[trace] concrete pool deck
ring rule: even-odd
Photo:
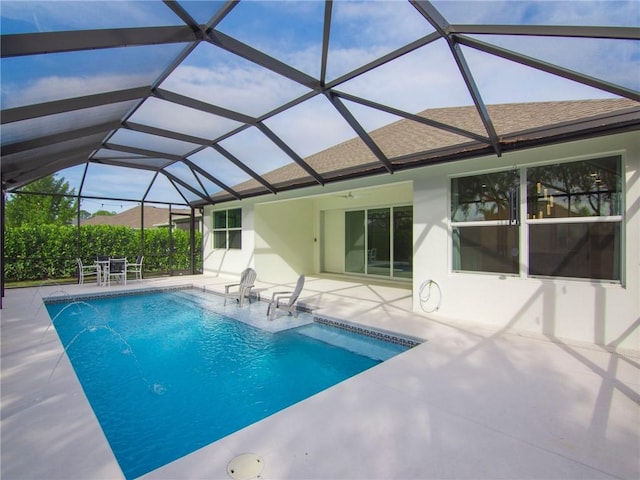
[[[321,276],[308,278],[300,301],[319,314],[428,341],[378,366],[145,475],[144,479],[227,479],[227,464],[239,454],[254,453],[264,458],[263,479],[546,478],[640,478],[640,358],[638,352],[613,353],[599,347],[438,320],[412,312],[411,290],[403,286],[364,284],[356,281]],[[1,479],[117,479],[123,476],[42,305],[42,297],[123,290],[191,283],[218,292],[230,279],[205,275],[132,281],[126,286],[68,285],[6,290],[1,319]],[[259,283],[256,288],[264,299],[284,286]]]

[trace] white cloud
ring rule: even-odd
[[[448,48],[442,41],[415,51],[339,86],[338,89],[384,104],[415,113],[428,108],[463,105],[468,105],[472,102]]]
[[[136,170],[127,168],[107,165],[90,164],[87,173],[86,179],[83,187],[82,194],[85,195],[110,198],[140,199],[148,187],[150,182],[153,177],[153,172]]]
[[[271,72],[253,65],[243,66],[233,66],[219,63],[212,67],[194,66],[185,65],[180,67],[162,84],[163,88],[229,109],[256,116],[266,113],[281,104],[305,93],[307,89]]]
[[[163,4],[159,2],[119,0],[62,1],[56,0],[34,1],[20,1],[2,0],[2,16],[14,20],[18,20],[35,25],[34,31],[52,31],[86,29],[115,28],[133,26],[142,26],[180,24],[180,20]]]
[[[565,25],[612,26],[640,26],[640,3],[634,0],[630,1],[604,0],[599,1],[583,0],[581,1],[541,2],[536,14],[531,20],[534,24]]]
[[[187,134],[207,139],[213,139],[242,125],[235,121],[183,106],[151,97],[147,99],[139,109],[133,115],[130,120],[134,122]]]
[[[66,76],[59,74],[37,78],[31,81],[26,78],[23,84],[13,83],[3,83],[2,88],[3,109],[18,106],[36,104],[51,101],[134,87],[143,86],[149,83],[148,77],[140,74],[108,74],[77,76]]]
[[[640,58],[640,41],[604,39],[572,38],[553,38],[478,36],[480,40],[492,43],[523,54],[606,81],[619,84],[633,89],[640,90],[640,66],[638,62]]]
[[[404,44],[423,36],[434,30],[430,25],[415,9],[409,2],[396,0],[394,1],[357,1],[335,2],[332,19],[332,30],[339,38],[346,37],[352,42],[357,42],[382,46],[399,45]]]
[[[606,98],[612,96],[607,93],[572,81],[496,57],[469,49],[464,49],[465,55],[473,72],[479,90],[485,103],[490,104],[545,101],[578,100],[593,98]]]
[[[329,46],[328,79],[334,79],[404,45],[433,32],[433,28],[408,2],[394,1],[372,1],[360,2],[346,1],[335,3],[332,18],[331,34]]]
[[[640,6],[636,0],[570,0],[566,1],[548,0],[521,1],[507,0],[500,1],[474,0],[460,1],[434,0],[434,4],[449,23],[460,24],[509,24],[554,25],[624,26],[638,26],[640,19]]]

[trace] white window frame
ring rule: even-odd
[[[229,227],[229,212],[235,210],[239,210],[241,222],[242,225],[242,210],[239,206],[238,208],[233,208],[222,210],[216,210],[212,212],[212,242],[214,250],[242,250],[242,226],[238,227]],[[229,233],[234,231],[240,232],[240,241],[241,245],[240,248],[232,247],[230,242]],[[225,228],[215,228],[215,216],[221,212],[225,212]],[[220,233],[224,231],[225,237],[225,247],[216,247],[215,243],[216,241],[216,233]]]
[[[483,271],[454,270],[454,261],[453,234],[454,228],[478,226],[506,226],[511,224],[508,220],[494,220],[459,222],[452,221],[451,205],[453,192],[452,191],[452,179],[508,171],[514,168],[491,169],[450,176],[448,180],[448,193],[449,247],[449,270],[454,274],[471,274],[519,277],[523,279],[530,278],[539,279],[624,285],[626,276],[625,267],[626,225],[625,221],[626,189],[625,174],[626,168],[624,151],[602,152],[586,156],[526,164],[515,167],[519,170],[520,180],[519,211],[519,263],[520,269],[518,274],[498,273]],[[527,218],[527,169],[541,167],[547,165],[595,160],[609,157],[620,157],[620,215],[549,218]],[[531,225],[551,224],[592,224],[596,223],[620,223],[620,243],[619,247],[620,279],[604,279],[537,275],[529,273],[530,269],[529,261],[530,253],[529,239],[530,235],[529,229]]]
[[[504,167],[472,172],[450,176],[448,180],[448,184],[447,188],[448,192],[447,216],[449,225],[449,271],[456,274],[488,275],[506,277],[517,277],[522,276],[522,264],[523,260],[522,255],[523,251],[522,246],[522,230],[519,231],[519,273],[517,273],[464,270],[460,269],[454,269],[454,258],[455,252],[453,246],[453,233],[455,228],[473,227],[508,226],[513,226],[513,228],[520,228],[513,225],[508,219],[494,220],[452,221],[451,205],[453,192],[452,189],[452,180],[458,178],[462,178],[483,175],[494,174],[511,171],[518,170],[520,180],[519,211],[521,219],[523,212],[522,208],[523,175],[522,168],[518,167]],[[526,198],[524,206],[526,212]]]

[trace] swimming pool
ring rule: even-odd
[[[283,318],[281,322],[302,325],[275,333],[246,324],[250,320],[237,321],[212,310],[246,314],[250,310],[232,306],[222,310],[222,301],[216,296],[205,297],[181,292],[158,292],[120,297],[81,299],[71,303],[48,303],[47,307],[59,337],[124,474],[128,478],[135,478],[185,455],[378,364],[408,348],[313,322],[310,316],[300,315],[298,319]],[[255,304],[251,307],[264,317],[265,305]]]

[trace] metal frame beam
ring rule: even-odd
[[[227,0],[223,6],[221,6],[206,25],[206,32],[210,31],[218,25],[238,4],[240,0]]]
[[[157,172],[166,166],[158,167],[142,164],[131,164],[133,163],[123,161],[117,158],[111,158],[107,159],[93,159],[88,162],[89,163],[114,166],[126,168],[133,168],[137,170],[141,170],[148,171]]]
[[[184,106],[229,119],[246,124],[255,124],[257,120],[253,117],[231,110],[176,93],[158,88],[153,91],[152,95],[157,98]]]
[[[464,56],[463,47],[472,48],[523,65],[640,102],[640,92],[484,42],[475,36],[487,35],[607,39],[625,41],[640,41],[640,29],[630,27],[530,25],[479,25],[451,24],[429,0],[408,0],[435,31],[328,82],[326,77],[332,24],[333,0],[325,0],[319,78],[315,78],[216,29],[219,24],[239,4],[238,0],[226,0],[206,24],[199,24],[177,0],[163,0],[164,4],[176,14],[185,25],[1,35],[0,56],[6,58],[53,53],[136,46],[184,43],[185,47],[150,85],[12,108],[2,111],[1,125],[62,113],[127,102],[119,120],[48,135],[1,146],[0,153],[4,158],[3,173],[9,182],[29,181],[68,166],[91,162],[112,164],[158,172],[167,166],[133,166],[119,158],[94,158],[101,147],[141,155],[143,159],[159,158],[171,163],[181,162],[189,168],[204,191],[204,178],[215,184],[237,199],[253,196],[255,192],[244,195],[218,180],[214,174],[188,160],[188,156],[207,147],[211,147],[274,194],[294,187],[287,185],[277,188],[217,143],[254,126],[321,185],[340,177],[339,172],[320,174],[269,128],[264,121],[320,94],[324,95],[376,157],[382,166],[371,166],[371,170],[393,172],[404,167],[389,160],[352,114],[343,100],[353,102],[492,146],[495,153],[500,156],[502,144],[496,133],[490,116]],[[487,137],[469,131],[336,90],[338,86],[441,39],[446,41],[487,133]],[[254,117],[160,88],[163,83],[195,49],[202,40],[308,88],[308,92],[258,117]],[[128,121],[150,96],[238,122],[238,127],[214,139],[209,139]],[[109,141],[120,128],[191,143],[199,147],[183,156],[115,144]],[[30,158],[31,150],[102,134],[101,142],[49,155],[45,158],[37,152]],[[306,177],[295,182],[295,186],[311,184],[311,179]]]
[[[160,173],[166,176],[169,180],[178,184],[195,195],[208,202],[209,198],[205,191],[204,193],[194,188],[185,181],[173,174],[164,170],[160,170]],[[182,195],[180,189],[176,188],[177,192],[184,198],[186,205],[190,204],[189,200]]]
[[[419,115],[409,113],[398,109],[360,98],[356,96],[334,90],[333,93],[343,99],[382,111],[417,122],[461,136],[467,137],[474,140],[489,144],[491,143],[489,138],[474,133],[451,125],[435,121]]]
[[[276,188],[267,181],[260,175],[253,171],[253,170],[238,159],[230,152],[223,147],[218,144],[215,144],[211,147],[230,161],[235,165],[261,184],[268,189],[271,193],[276,194],[277,192]]]
[[[458,36],[456,39],[458,43],[505,59],[555,75],[592,87],[640,102],[640,92],[619,86],[605,81],[545,62],[502,48],[468,37],[462,36]]]
[[[280,75],[309,88],[318,91],[322,89],[319,81],[313,77],[294,68],[289,65],[274,58],[217,30],[212,29],[207,35],[207,40],[212,44]]]
[[[29,105],[2,110],[2,114],[0,118],[0,124],[5,124],[67,112],[123,102],[140,99],[149,96],[151,92],[148,86],[139,87],[102,93],[47,102],[33,105]]]
[[[174,0],[163,0],[163,3],[177,15],[194,33],[197,38],[203,38],[203,30],[199,24],[193,18],[179,3]]]
[[[163,158],[168,160],[177,161],[181,160],[183,157],[179,155],[171,154],[154,150],[146,149],[107,142],[103,147],[113,150],[140,155],[151,158]]]
[[[329,46],[331,23],[332,14],[333,0],[326,0],[325,5],[323,27],[323,35],[322,46],[321,63],[320,84],[325,86],[326,80],[326,76]]]
[[[3,35],[0,45],[0,58],[22,56],[89,50],[162,44],[183,43],[192,42],[198,39],[190,27],[180,26],[145,27],[52,32],[47,32]]]
[[[438,34],[446,40],[457,66],[470,94],[496,154],[500,157],[501,153],[498,137],[485,104],[475,82],[474,77],[471,72],[462,51],[454,38],[449,33],[450,24],[446,20],[434,6],[429,1],[423,0],[409,0],[416,9],[436,30]]]
[[[271,130],[267,126],[262,123],[258,123],[256,126],[266,137],[274,143],[310,175],[321,185],[324,185],[324,179],[307,163],[290,147]]]
[[[63,142],[73,140],[84,137],[96,135],[113,128],[117,128],[120,124],[119,120],[105,123],[50,135],[36,138],[3,146],[0,149],[0,156],[4,156],[13,154]]]
[[[326,86],[327,89],[333,88],[339,85],[355,78],[376,68],[392,61],[400,57],[432,43],[442,37],[436,31],[395,50],[356,69],[330,82]]]
[[[520,36],[570,37],[577,38],[590,38],[607,39],[630,40],[640,40],[640,30],[636,27],[581,26],[530,25],[481,25],[457,24],[448,26],[448,33],[453,34],[501,35]]]
[[[85,163],[90,149],[84,147],[67,151],[53,155],[46,156],[46,163],[39,164],[32,168],[22,168],[12,171],[11,179],[11,183],[22,185],[30,182],[34,180],[57,172],[63,169]],[[6,170],[5,164],[3,166],[3,177]],[[3,183],[6,180],[3,178]]]
[[[202,168],[186,158],[181,161],[190,168],[206,178],[217,185],[221,188],[226,191],[233,196],[238,200],[242,198],[240,194],[230,187],[223,182],[218,179]]]
[[[393,166],[382,151],[355,118],[349,110],[335,93],[331,92],[327,92],[326,96],[336,109],[342,116],[362,140],[375,156],[384,166],[389,173],[393,173]]]
[[[122,125],[123,128],[132,131],[154,135],[203,146],[210,146],[213,142],[205,138],[185,134],[156,127],[140,124],[135,122],[125,121]]]

